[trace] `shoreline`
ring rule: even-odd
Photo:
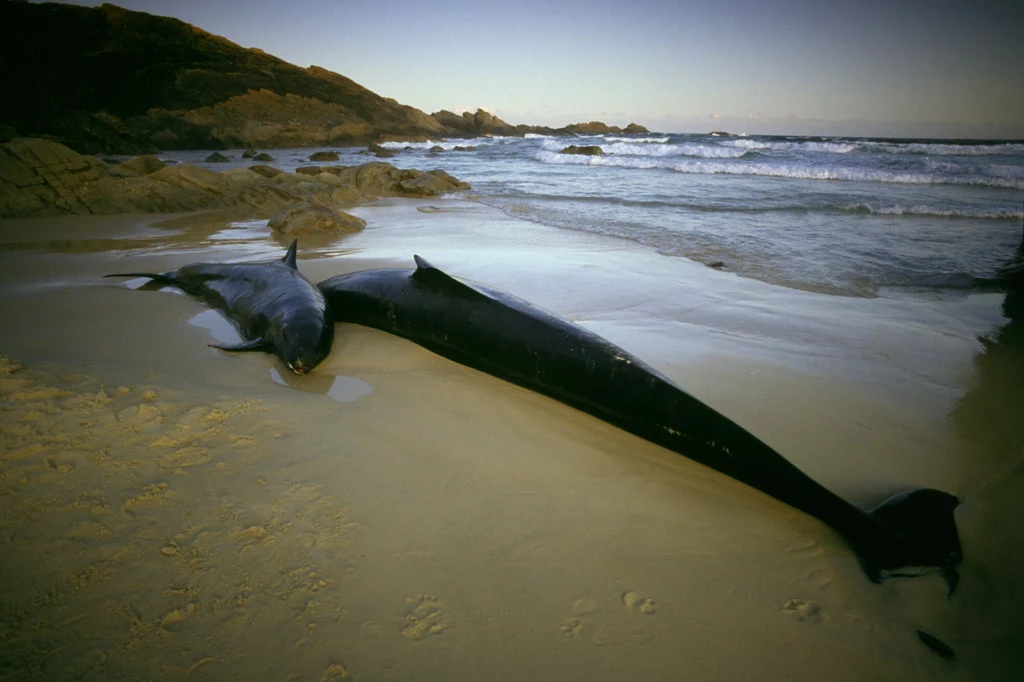
[[[439,358],[405,340],[342,324],[330,358],[309,377],[272,379],[277,361],[261,354],[230,356],[206,348],[211,333],[193,321],[204,309],[186,297],[132,290],[97,277],[126,268],[160,270],[209,257],[250,260],[283,254],[280,240],[254,222],[209,226],[203,216],[146,216],[37,220],[16,227],[49,233],[33,244],[0,228],[0,314],[19,323],[0,335],[0,352],[39,374],[37,396],[6,391],[4,470],[4,541],[15,553],[13,598],[28,617],[3,623],[52,653],[23,655],[87,673],[224,676],[228,671],[294,673],[317,679],[335,664],[364,679],[412,679],[431,669],[446,678],[669,677],[686,668],[695,678],[924,679],[937,674],[965,680],[985,670],[996,679],[1013,668],[996,631],[980,644],[970,634],[992,602],[984,594],[976,503],[965,510],[965,590],[948,603],[937,576],[869,585],[840,540],[818,523],[720,475],[555,402]],[[347,237],[300,239],[298,268],[312,280],[368,267],[410,267],[415,252],[450,274],[506,290],[585,326],[629,350],[772,445],[823,484],[864,506],[895,488],[926,484],[971,497],[999,466],[978,460],[947,415],[976,385],[977,337],[1004,323],[998,295],[978,294],[954,301],[834,298],[778,287],[714,270],[631,242],[524,222],[467,200],[385,200],[351,209],[368,226]],[[961,660],[954,670],[915,640],[917,626],[952,644]],[[49,607],[31,605],[85,569],[108,578],[60,592]],[[288,661],[268,656],[265,645],[284,637],[297,648]],[[85,617],[45,633],[31,619]],[[65,454],[55,433],[81,439],[83,450]],[[38,568],[38,559],[59,551],[68,559]],[[804,651],[798,667],[779,651]]]

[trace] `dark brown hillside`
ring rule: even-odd
[[[317,100],[333,106],[326,121],[320,107],[316,128],[308,144],[332,143],[331,128],[348,124],[343,130],[359,132],[354,137],[368,139],[382,132],[394,134],[444,134],[445,128],[424,113],[379,96],[347,78],[318,67],[300,68],[259,50],[245,48],[176,19],[125,10],[112,5],[90,8],[52,3],[38,4],[4,1],[0,3],[0,72],[4,73],[4,103],[0,112],[0,122],[23,134],[48,134],[81,151],[137,151],[154,147],[223,146],[238,140],[225,138],[211,126],[191,122],[186,112],[220,104],[253,91]],[[248,117],[259,120],[261,112],[251,104],[280,99],[265,96],[248,103]],[[249,141],[256,146],[275,146],[272,131],[264,130],[264,138]],[[160,137],[161,145],[153,144],[153,135]]]

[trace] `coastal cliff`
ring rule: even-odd
[[[377,94],[339,74],[317,66],[301,68],[254,48],[248,49],[176,19],[127,10],[108,4],[93,8],[53,3],[34,4],[0,0],[0,69],[5,73],[4,106],[0,114],[0,143],[19,136],[46,137],[84,154],[107,153],[134,154],[181,149],[268,148],[360,145],[383,139],[420,139],[487,135],[572,134],[570,130],[510,124],[483,110],[461,115],[442,110],[432,115]]]

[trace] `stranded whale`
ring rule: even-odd
[[[291,244],[284,258],[272,262],[227,264],[215,263],[195,263],[164,273],[127,273],[107,275],[107,277],[148,277],[158,282],[171,285],[224,313],[238,330],[245,342],[235,345],[211,345],[224,351],[264,351],[274,353],[295,373],[302,374],[312,370],[329,355],[334,334],[334,323],[329,306],[319,289],[298,271],[296,261],[297,240]]]
[[[657,370],[596,334],[501,291],[455,279],[416,256],[417,269],[372,269],[336,276],[318,284],[339,321],[360,324],[402,336],[442,356],[557,399],[634,434],[711,467],[815,517],[839,532],[854,550],[869,578],[876,582],[888,576],[912,576],[931,570],[941,570],[952,593],[959,576],[954,568],[963,558],[953,514],[958,498],[939,490],[919,489],[897,495],[870,512],[864,512],[818,484],[758,438],[681,389]]]

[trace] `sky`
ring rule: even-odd
[[[129,9],[176,17],[246,47],[256,47],[299,66],[317,65],[344,75],[375,92],[430,113],[443,109],[459,112],[483,108],[510,123],[559,126],[593,119],[620,126],[634,121],[658,132],[707,132],[713,130],[753,134],[860,135],[904,137],[1024,138],[1024,0],[613,0],[432,0],[122,0],[113,3]]]

